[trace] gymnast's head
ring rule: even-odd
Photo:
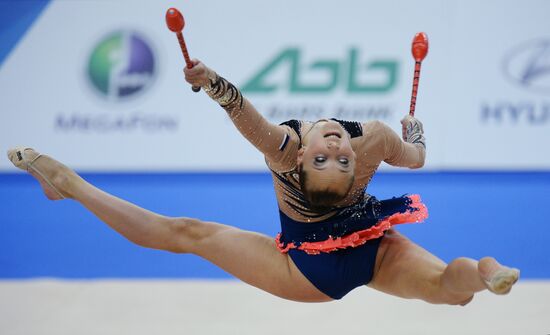
[[[301,190],[313,210],[323,211],[333,206],[345,198],[353,185],[356,155],[352,148],[349,135],[338,122],[331,120],[320,120],[313,124],[311,128],[302,135],[302,146],[298,152],[297,163],[300,178]]]

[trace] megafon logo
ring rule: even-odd
[[[504,71],[507,77],[515,83],[520,85],[526,89],[542,93],[550,93],[550,39],[539,39],[521,44],[509,51],[504,58],[503,65]]]
[[[143,93],[151,84],[154,78],[155,70],[155,61],[153,52],[151,48],[144,39],[137,32],[128,30],[120,30],[109,35],[98,43],[93,50],[89,59],[87,70],[89,80],[97,91],[111,101],[120,101],[135,97]]]
[[[398,61],[391,59],[378,59],[360,64],[359,59],[359,51],[355,48],[349,49],[346,57],[340,60],[336,59],[323,59],[317,60],[305,67],[302,64],[302,51],[297,48],[287,48],[273,58],[267,64],[242,86],[242,90],[247,93],[272,93],[282,90],[287,90],[292,94],[329,93],[340,89],[351,94],[381,94],[390,92],[397,85]],[[304,72],[315,75],[320,74],[324,79],[313,84],[304,84]],[[273,72],[278,72],[280,68],[286,68],[288,72],[284,81],[274,80]]]

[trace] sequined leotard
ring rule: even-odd
[[[372,277],[377,250],[383,234],[383,229],[376,237],[356,243],[348,242],[348,246],[330,247],[322,252],[305,252],[299,248],[301,243],[308,239],[312,242],[322,241],[328,236],[329,240],[375,226],[382,220],[416,211],[419,205],[417,198],[402,197],[384,201],[379,201],[365,193],[368,184],[382,161],[391,165],[415,168],[423,165],[425,157],[424,137],[420,133],[412,143],[405,142],[390,128],[380,121],[358,122],[336,120],[349,133],[352,147],[357,156],[354,183],[347,197],[337,204],[329,212],[318,213],[308,207],[300,187],[297,165],[297,156],[301,143],[301,135],[313,126],[313,122],[295,120],[291,120],[279,125],[271,124],[243,97],[238,89],[226,80],[213,73],[209,73],[210,83],[202,88],[224,108],[241,134],[263,154],[272,175],[280,213],[283,235],[278,237],[277,243],[283,252],[287,252],[300,270],[318,289],[334,299],[339,299],[356,287],[368,283]],[[426,209],[422,208],[421,215],[415,214],[415,220],[422,219]],[[376,212],[375,208],[384,208],[384,215]],[[330,229],[330,233],[320,231],[325,229]]]

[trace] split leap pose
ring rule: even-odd
[[[405,196],[381,201],[365,193],[368,183],[382,161],[395,166],[418,168],[424,165],[425,145],[422,124],[415,118],[408,116],[403,119],[403,140],[385,124],[377,121],[362,123],[332,119],[313,122],[291,120],[280,125],[274,125],[265,120],[235,86],[197,60],[193,60],[193,67],[184,70],[187,81],[194,86],[198,86],[223,107],[241,134],[265,155],[266,162],[272,174],[280,212],[281,232],[276,239],[222,224],[184,217],[167,217],[151,212],[101,191],[84,180],[71,169],[54,159],[29,148],[10,149],[8,156],[15,166],[27,171],[39,181],[47,197],[53,200],[68,198],[79,202],[112,228],[134,243],[144,247],[197,255],[211,262],[245,282],[282,298],[305,302],[321,302],[339,299],[356,287],[364,285],[399,297],[418,299],[437,304],[467,304],[475,293],[487,289],[497,294],[507,294],[519,276],[519,271],[499,264],[493,257],[486,257],[478,261],[467,258],[458,258],[447,264],[390,227],[396,224],[420,221],[427,217],[427,211],[417,195]]]

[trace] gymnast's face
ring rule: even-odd
[[[350,183],[353,180],[355,167],[356,155],[352,148],[349,135],[338,122],[331,120],[320,120],[313,124],[311,128],[306,131],[302,139],[302,147],[298,153],[297,164],[308,173],[308,188],[316,190],[327,189],[339,193],[348,192],[351,186]]]

